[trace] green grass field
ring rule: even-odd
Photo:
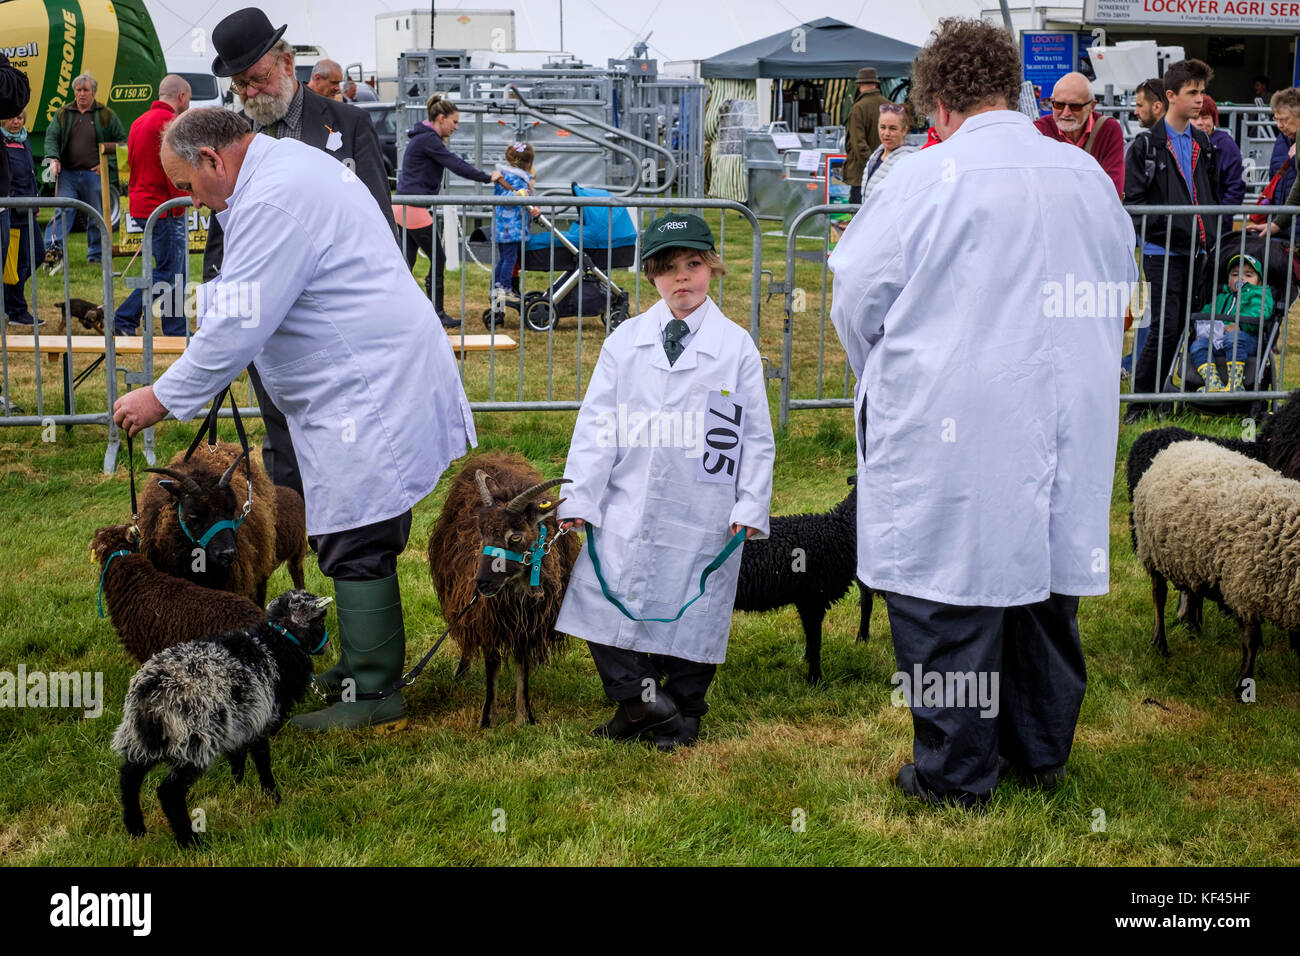
[[[1091,676],[1066,784],[1051,796],[1005,783],[984,815],[917,807],[892,790],[892,773],[911,754],[909,713],[889,703],[894,659],[883,602],[877,601],[869,644],[855,644],[856,594],[839,601],[826,620],[822,687],[806,685],[801,628],[794,610],[735,616],[727,664],[720,667],[699,747],[669,756],[595,740],[588,732],[610,712],[586,649],[575,642],[533,678],[536,727],[515,727],[508,702],[489,731],[476,727],[483,696],[483,665],[454,682],[455,646],[445,645],[409,694],[410,729],[394,737],[341,733],[317,738],[287,727],[272,743],[273,764],[285,798],[278,808],[262,797],[252,777],[236,787],[223,760],[192,789],[190,806],[204,810],[208,841],[197,853],[177,850],[147,780],[143,801],[149,835],[133,841],[121,827],[116,758],[109,745],[134,666],[94,607],[99,573],[86,559],[92,531],[128,517],[126,470],[101,474],[105,429],[83,425],[48,442],[36,427],[0,431],[0,670],[103,672],[103,716],[86,720],[75,710],[0,709],[0,861],[19,865],[502,864],[877,864],[1186,865],[1293,864],[1300,849],[1300,704],[1296,661],[1282,633],[1268,627],[1257,667],[1258,703],[1238,705],[1230,693],[1239,659],[1238,628],[1211,607],[1199,639],[1172,625],[1168,661],[1148,646],[1152,620],[1148,581],[1130,553],[1122,462],[1139,430],[1121,429],[1113,499],[1111,593],[1081,602],[1080,628]],[[841,498],[855,459],[849,411],[798,411],[778,438],[773,514],[823,509]],[[416,508],[410,546],[400,561],[410,663],[423,653],[445,625],[429,580],[425,547],[447,484]],[[573,412],[479,414],[480,447],[516,449],[550,476],[563,469]],[[524,352],[525,397],[546,397],[546,368],[554,363],[554,396],[568,398],[592,368],[603,333],[585,335],[579,363],[571,318],[552,337],[529,333]],[[795,393],[816,395],[820,268],[801,261],[796,279],[808,292],[808,313],[796,318]],[[728,246],[724,312],[748,324],[748,240]],[[10,396],[32,411],[36,395],[32,357],[10,356]],[[761,352],[780,362],[780,297],[763,306]],[[516,398],[519,353],[502,353],[494,370],[498,401]],[[827,328],[826,395],[840,395],[844,365],[833,331]],[[474,401],[489,398],[486,355],[466,359],[466,385]],[[160,458],[184,449],[195,423],[159,426]],[[71,246],[73,295],[97,288],[75,236]],[[41,401],[46,414],[62,407],[58,363],[45,365]],[[1237,433],[1240,419],[1189,416],[1178,423],[1205,432]],[[104,407],[100,372],[78,392],[81,411]],[[472,317],[485,306],[486,274],[467,270]],[[781,274],[784,242],[767,238],[764,263]],[[328,594],[328,583],[308,559],[308,587]],[[283,568],[271,579],[271,594],[290,586]]]

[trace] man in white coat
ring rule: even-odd
[[[412,507],[433,489],[445,467],[475,442],[473,421],[447,337],[405,265],[385,220],[364,185],[333,157],[295,140],[255,136],[245,119],[220,107],[187,111],[167,128],[161,151],[168,178],[216,213],[226,236],[225,259],[220,276],[199,289],[200,326],[189,347],[154,385],[127,393],[115,404],[115,420],[133,434],[171,414],[187,421],[255,359],[270,393],[285,415],[302,470],[308,529],[323,573],[334,579],[342,656],[328,686],[352,678],[358,696],[385,690],[402,674],[406,647],[395,560],[408,541]],[[399,692],[385,699],[340,703],[294,722],[310,728],[372,726],[396,729],[405,723],[405,704]]]
[[[859,451],[858,576],[886,597],[898,666],[895,701],[912,707],[915,763],[902,766],[895,782],[910,796],[974,807],[991,796],[1002,770],[1047,787],[1062,778],[1085,688],[1085,668],[1076,622],[1078,597],[1108,591],[1109,512],[1118,424],[1118,376],[1124,311],[1137,279],[1130,226],[1110,178],[1086,152],[1039,135],[1030,120],[1013,110],[1021,83],[1018,55],[1008,33],[980,21],[947,21],[915,59],[913,96],[934,119],[942,143],[902,160],[849,228],[829,260],[835,273],[832,318],[856,376],[855,417]]]

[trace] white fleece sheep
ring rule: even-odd
[[[1156,617],[1152,643],[1168,655],[1164,624],[1164,608],[1168,582],[1187,592],[1215,599],[1244,625],[1242,662],[1235,691],[1242,700],[1253,681],[1255,658],[1262,639],[1261,624],[1266,620],[1290,632],[1292,647],[1300,653],[1300,482],[1283,477],[1263,463],[1209,442],[1192,441],[1175,443],[1158,454],[1134,490],[1134,531],[1138,558],[1151,576]]]

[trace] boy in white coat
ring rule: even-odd
[[[617,328],[603,347],[576,422],[564,475],[572,481],[558,513],[563,527],[587,528],[588,544],[576,563],[555,628],[587,641],[608,697],[619,705],[613,718],[593,731],[598,736],[629,741],[652,736],[661,751],[695,743],[706,706],[705,695],[718,664],[724,661],[741,556],[731,552],[701,588],[701,577],[744,528],[744,538],[767,536],[774,446],[761,360],[750,335],[720,312],[707,293],[712,279],[724,272],[709,226],[696,215],[669,214],[649,224],[642,237],[642,266],[663,300]]]

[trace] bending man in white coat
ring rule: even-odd
[[[1131,232],[1112,182],[1091,155],[1038,134],[1030,120],[1013,110],[1021,84],[1019,57],[1006,31],[975,20],[945,20],[915,60],[913,97],[934,119],[942,143],[900,161],[844,235],[829,261],[835,273],[832,318],[856,376],[855,410],[858,442],[858,576],[886,598],[898,665],[895,699],[912,707],[915,761],[900,768],[895,782],[910,797],[975,806],[990,798],[1001,773],[1017,772],[1026,782],[1049,788],[1062,778],[1085,688],[1085,667],[1076,624],[1078,597],[1108,591],[1109,512],[1118,423],[1118,376],[1124,310],[1136,278]]]
[[[337,689],[350,677],[358,695],[386,690],[403,672],[406,645],[395,560],[408,541],[412,507],[433,489],[445,467],[476,441],[472,418],[446,335],[407,269],[384,217],[364,185],[333,157],[295,140],[254,136],[246,120],[224,108],[192,109],[170,124],[162,142],[163,167],[171,181],[215,212],[226,236],[222,273],[199,290],[200,327],[185,353],[152,386],[130,392],[115,403],[115,420],[133,434],[171,414],[189,420],[255,359],[267,390],[285,415],[301,467],[308,527],[322,572],[334,579],[341,648],[340,664],[316,680]],[[385,699],[341,703],[294,721],[307,728],[378,726],[397,730],[405,721],[405,704],[399,692]]]

